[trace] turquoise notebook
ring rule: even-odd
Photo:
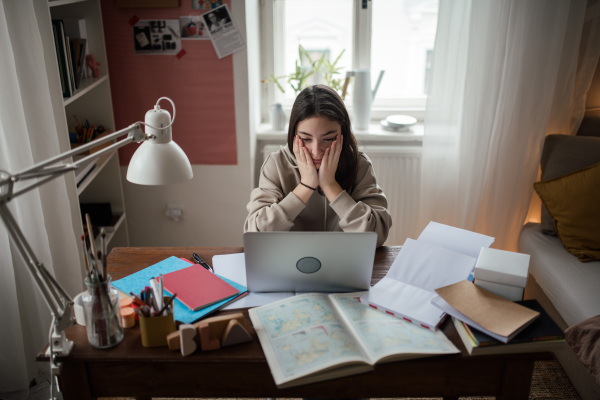
[[[127,294],[131,292],[138,294],[143,290],[145,286],[149,286],[150,279],[166,273],[189,267],[190,263],[174,256],[172,256],[166,259],[119,280],[114,281],[111,285]],[[192,311],[176,298],[174,301],[174,319],[182,323],[192,323],[222,307],[237,297],[246,293],[248,288],[228,279],[220,277],[225,281],[239,290],[239,294],[226,299],[222,301],[196,311]]]

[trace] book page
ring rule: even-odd
[[[458,353],[459,351],[441,331],[430,330],[375,309],[365,304],[359,302],[358,298],[368,292],[359,292],[355,293],[342,293],[329,295],[342,316],[360,340],[369,357],[372,364],[389,356],[388,361],[424,357],[432,355]]]
[[[284,383],[312,374],[330,367],[352,362],[367,363],[367,357],[345,326],[326,294],[312,293],[289,298],[249,310],[249,314],[258,336],[276,384],[280,386]]]

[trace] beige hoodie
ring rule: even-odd
[[[377,246],[381,246],[385,241],[392,223],[391,215],[387,209],[387,198],[377,183],[371,161],[364,153],[359,152],[357,182],[352,194],[342,191],[331,204],[320,190],[316,190],[305,205],[293,192],[300,182],[300,175],[294,156],[286,146],[268,156],[261,168],[258,188],[253,189],[247,208],[249,214],[245,222],[244,231],[334,231],[357,232],[373,231],[378,234]]]

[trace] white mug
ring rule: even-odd
[[[274,130],[284,130],[286,121],[286,116],[280,103],[275,103],[271,105],[271,125]]]

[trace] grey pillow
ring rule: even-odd
[[[575,172],[592,165],[600,161],[600,137],[578,136],[556,134],[546,136],[544,143],[540,164],[541,170],[541,181],[545,181],[553,179]],[[541,215],[541,227],[543,232],[547,234],[556,235],[555,222],[542,204]]]

